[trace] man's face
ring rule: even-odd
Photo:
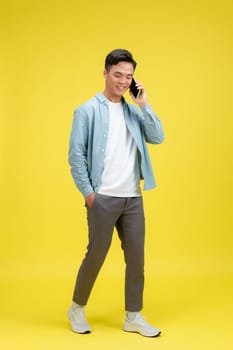
[[[114,102],[117,102],[121,100],[122,95],[126,92],[130,85],[132,81],[132,79],[134,72],[134,68],[132,64],[131,63],[122,61],[115,65],[112,65],[108,73],[105,69],[104,73],[105,83],[105,89],[104,93],[108,98]]]

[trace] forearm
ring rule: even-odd
[[[152,109],[149,104],[145,104],[147,105],[141,107],[141,110],[143,115],[143,119],[142,124],[145,136],[146,137],[146,141],[150,143],[157,144],[162,143],[164,139],[164,133],[161,121],[160,120],[157,116]]]
[[[159,118],[156,115],[153,111],[148,102],[147,94],[142,83],[141,82],[137,82],[136,84],[137,88],[141,90],[141,93],[138,98],[135,98],[132,93],[132,91],[130,94],[134,102],[138,105],[141,110],[143,115],[142,122],[142,126],[146,141],[149,143],[152,143],[157,144],[163,142],[164,138],[164,135],[162,125]]]
[[[87,158],[87,131],[86,133],[87,128],[85,124],[85,118],[77,113],[76,112],[74,119],[70,137],[69,156],[69,162],[71,169],[71,173],[74,181],[77,187],[83,195],[85,197],[92,193],[93,189],[91,185],[88,169]]]
[[[93,192],[93,189],[90,182],[87,166],[85,159],[86,158],[82,155],[78,154],[78,152],[74,152],[74,150],[71,146],[69,154],[69,163],[71,167],[71,173],[76,186],[83,195],[85,198]]]

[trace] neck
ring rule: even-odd
[[[105,90],[103,93],[105,97],[107,97],[108,100],[114,103],[118,103],[121,102],[122,98],[122,96],[113,96],[109,95]]]

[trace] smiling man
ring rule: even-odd
[[[91,329],[85,317],[85,308],[96,279],[105,259],[111,244],[114,227],[116,228],[122,246],[126,266],[125,277],[125,303],[126,317],[123,327],[123,331],[135,332],[148,337],[156,337],[161,333],[159,329],[152,326],[143,318],[140,312],[143,306],[144,272],[144,251],[145,229],[143,203],[140,185],[140,180],[144,180],[144,190],[152,189],[156,186],[147,148],[145,143],[158,144],[162,142],[164,137],[161,122],[148,104],[147,95],[142,83],[138,82],[136,84],[141,91],[140,95],[136,99],[130,91],[131,98],[139,107],[126,102],[123,95],[130,87],[136,66],[136,62],[129,51],[121,49],[116,49],[109,53],[105,60],[105,68],[104,72],[105,86],[103,93],[99,93],[75,110],[70,140],[69,161],[73,178],[76,185],[85,199],[87,214],[89,240],[86,254],[78,272],[73,297],[73,302],[68,312],[72,330],[78,333],[90,333]]]

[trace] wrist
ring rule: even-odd
[[[139,107],[141,108],[145,107],[148,103],[147,101],[145,102],[143,102],[139,103]]]

